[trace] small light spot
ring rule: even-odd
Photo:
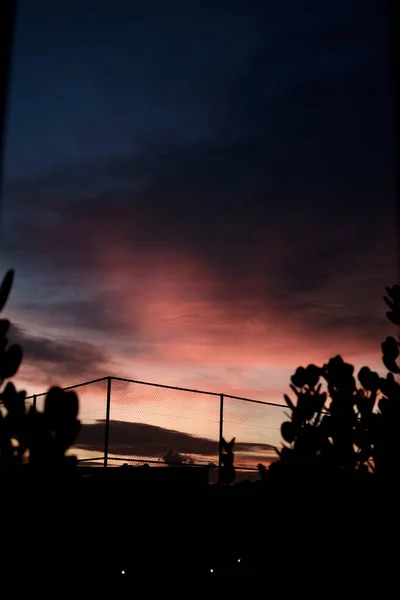
[[[240,563],[241,561],[241,559],[239,557],[237,562]]]
[[[122,570],[121,573],[123,575],[125,575],[125,570]]]
[[[212,574],[214,571],[214,569],[211,568],[210,571]]]

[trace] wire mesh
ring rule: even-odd
[[[76,441],[69,453],[77,455],[78,459],[99,465],[148,464],[157,466],[210,465],[209,482],[215,482],[218,476],[220,421],[220,394],[117,378],[104,378],[98,381],[79,384],[64,389],[74,390],[78,395],[80,408],[79,415],[82,426]],[[228,441],[235,437],[235,466],[238,473],[255,470],[260,462],[266,466],[277,459],[276,447],[281,447],[280,426],[286,418],[287,407],[223,394],[222,435]],[[44,408],[46,393],[28,397],[27,404],[35,404],[41,412]],[[109,391],[109,413],[107,413],[107,399]]]
[[[234,452],[236,469],[256,469],[259,463],[267,466],[278,458],[275,448],[281,448],[280,428],[283,421],[287,419],[285,415],[287,407],[242,398],[240,399],[225,394],[224,399],[223,422],[223,437],[229,441],[235,436]]]
[[[77,392],[79,400],[79,418],[81,422],[81,428],[74,445],[71,449],[71,453],[76,455],[79,460],[89,461],[93,465],[103,465],[104,461],[104,454],[106,430],[106,404],[107,384],[107,380],[103,380],[78,386],[74,386],[67,389]]]
[[[210,393],[187,390],[152,384],[116,379],[112,378],[109,439],[109,463],[124,461],[128,462],[147,463],[162,465],[218,465],[219,439],[219,395]]]

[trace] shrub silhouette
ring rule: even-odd
[[[372,474],[388,477],[397,471],[400,457],[400,449],[397,439],[400,422],[400,386],[395,380],[394,374],[400,373],[400,368],[397,362],[399,356],[400,340],[388,336],[382,344],[382,362],[389,371],[384,379],[364,365],[357,374],[358,386],[354,373],[354,366],[345,362],[339,354],[321,367],[311,364],[306,367],[298,367],[291,379],[290,387],[297,398],[296,403],[285,393],[284,398],[290,411],[290,419],[281,425],[281,434],[284,442],[282,450],[277,450],[280,459],[271,465],[268,471],[259,464],[259,469],[262,479],[274,473],[283,473],[339,475],[348,474],[359,477]],[[396,285],[391,288],[387,287],[384,299],[391,310],[386,314],[393,324],[400,325],[400,286]],[[324,381],[326,390],[321,390]]]
[[[75,440],[80,428],[80,422],[77,418],[79,407],[78,397],[75,392],[65,391],[58,387],[52,387],[47,393],[43,412],[37,411],[35,406],[31,406],[28,411],[25,403],[26,397],[26,391],[17,391],[13,383],[9,380],[0,394],[0,404],[4,407],[0,414],[0,466],[22,465],[26,459],[33,466],[60,466],[76,463],[76,457],[71,456],[67,457],[65,453]],[[23,357],[22,348],[18,345],[8,346],[8,340],[6,336],[11,323],[5,319],[0,319],[0,390],[6,380],[12,378],[17,372]],[[0,311],[4,308],[9,296],[13,282],[14,274],[13,270],[9,270],[6,274],[0,287]]]

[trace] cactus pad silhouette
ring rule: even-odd
[[[22,465],[25,461],[34,466],[64,465],[76,462],[76,457],[66,457],[65,453],[75,440],[80,428],[80,423],[78,419],[79,403],[76,393],[71,391],[65,391],[58,387],[51,387],[46,396],[44,411],[39,413],[34,405],[27,409],[26,404],[26,391],[17,391],[12,381],[8,381],[0,394],[0,404],[5,408],[0,414],[0,465]],[[5,319],[0,319],[0,387],[18,371],[23,357],[22,348],[18,345],[8,345],[7,333],[11,323]],[[11,269],[6,274],[0,287],[0,311],[4,308],[9,296],[13,283],[14,273]]]

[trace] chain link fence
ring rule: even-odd
[[[286,420],[287,406],[273,404],[261,401],[227,395],[223,395],[222,431],[225,439],[230,440],[235,436],[235,468],[240,469],[256,469],[259,462],[267,466],[272,461],[277,459],[277,454],[275,448],[281,448],[281,437],[280,432],[281,424]]]
[[[70,452],[78,456],[79,461],[100,466],[129,464],[163,466],[180,465],[209,466],[210,481],[217,481],[221,460],[221,442],[222,436],[229,441],[234,438],[235,465],[237,472],[257,471],[257,466],[260,462],[266,466],[278,457],[274,448],[281,446],[280,427],[285,418],[285,406],[251,399],[222,394],[112,377],[105,378],[72,386],[63,389],[76,391],[80,404],[79,416],[82,426],[74,446]],[[43,411],[46,393],[27,397],[28,402]]]

